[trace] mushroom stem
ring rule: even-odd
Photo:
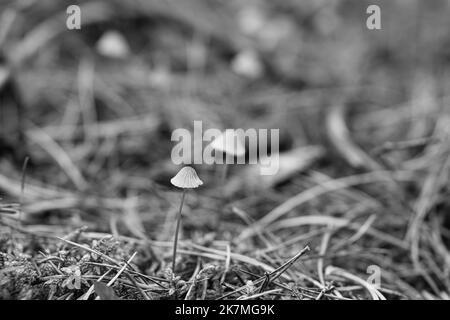
[[[172,272],[175,273],[176,255],[178,241],[178,237],[181,220],[182,214],[182,209],[186,193],[186,191],[184,188],[183,190],[181,202],[179,209],[179,212],[177,217],[177,221],[175,235],[174,239],[173,252],[172,268]]]
[[[225,185],[227,175],[228,171],[228,164],[225,163],[223,166],[222,172],[222,176],[221,179],[222,185]]]

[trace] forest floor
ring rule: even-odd
[[[449,6],[445,0],[426,7],[422,1],[238,1],[199,0],[167,1],[76,1],[81,9],[81,30],[68,30],[66,9],[72,1],[31,0],[27,1],[3,1],[0,5],[0,171],[0,298],[9,299],[266,299],[450,299],[450,76]],[[182,192],[169,182],[180,168],[171,161],[171,134],[177,127],[192,130],[194,121],[202,121],[204,128],[280,129],[280,172],[274,176],[260,176],[257,165],[231,165],[224,183],[219,165],[193,165],[204,184],[186,194],[175,270],[171,270],[173,237]],[[373,2],[381,5],[382,30],[368,30],[366,8]]]

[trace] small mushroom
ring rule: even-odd
[[[231,65],[232,70],[238,75],[246,77],[250,79],[255,79],[260,78],[264,71],[263,65],[257,53],[253,50],[243,50],[236,55],[236,57],[232,60]]]
[[[235,132],[234,130],[228,129],[220,135],[213,140],[210,145],[216,152],[221,152],[222,154],[229,155],[235,157],[240,157],[245,155],[245,148],[239,136]],[[227,175],[228,165],[226,161],[223,167],[222,176],[222,184],[224,184]]]
[[[127,42],[123,35],[116,31],[108,31],[102,35],[102,36],[96,44],[97,50],[100,54],[106,57],[116,59],[123,59],[127,57],[130,53],[130,49]]]
[[[170,181],[174,186],[185,189],[196,188],[203,184],[202,180],[199,178],[196,172],[193,168],[189,166],[184,166]]]
[[[185,197],[187,188],[188,189],[196,188],[203,184],[202,180],[198,177],[197,172],[193,168],[189,166],[185,166],[169,181],[175,186],[183,189],[182,197],[178,215],[174,240],[173,251],[172,268],[172,272],[175,273],[175,264],[177,247],[179,230],[181,221],[183,204]]]

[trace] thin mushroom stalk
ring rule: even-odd
[[[183,191],[180,205],[177,218],[176,227],[174,238],[173,250],[172,265],[172,272],[175,273],[176,261],[176,254],[177,250],[178,240],[182,216],[182,210],[186,194],[187,189],[197,188],[204,183],[201,180],[198,176],[196,172],[192,167],[186,166],[181,169],[170,181],[174,186],[178,187],[183,189]]]
[[[220,152],[225,159],[223,166],[222,164],[221,181],[222,185],[225,185],[229,165],[227,162],[227,157],[241,157],[245,155],[245,148],[239,136],[231,129],[227,129],[224,133],[215,138],[210,144],[210,145],[215,152]]]
[[[185,197],[186,193],[186,191],[184,188],[182,195],[181,202],[177,218],[176,228],[175,232],[173,249],[172,268],[173,273],[175,269],[176,260],[176,256],[178,240],[179,230],[181,222],[182,214],[182,210]]]
[[[223,166],[221,179],[222,185],[225,185],[227,175],[228,171],[228,165],[226,162]]]

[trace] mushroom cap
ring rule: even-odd
[[[227,129],[225,132],[220,135],[210,143],[211,146],[214,150],[239,157],[245,155],[245,148],[239,136],[235,132],[235,131],[231,129]]]
[[[201,185],[203,184],[202,180],[199,178],[196,172],[193,168],[189,166],[186,166],[181,169],[180,170],[170,181],[174,186],[181,188],[196,188]]]
[[[128,45],[126,40],[122,34],[117,31],[108,31],[104,33],[96,44],[97,50],[101,55],[111,58],[126,58],[130,53],[130,49]]]

